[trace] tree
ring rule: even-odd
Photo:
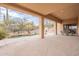
[[[30,31],[34,30],[35,26],[34,26],[33,22],[29,22],[25,24],[25,30],[29,31],[27,32],[30,33]]]
[[[7,35],[7,33],[3,27],[0,27],[0,40],[6,37]]]
[[[46,22],[45,26],[49,28],[52,28],[54,26],[53,22],[49,21],[51,20],[46,20]]]

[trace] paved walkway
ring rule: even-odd
[[[0,41],[0,55],[5,55],[9,56],[7,55],[12,56],[21,56],[19,55],[24,56],[29,56],[27,55],[31,56],[35,56],[33,55],[38,56],[50,56],[57,55],[55,56],[59,55],[57,56],[62,55],[66,55],[70,56],[75,55],[79,55],[79,37],[73,36],[46,36],[46,38],[44,39],[40,39],[36,36],[31,36],[33,37],[23,37],[17,38],[5,39]]]

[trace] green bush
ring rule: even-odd
[[[1,27],[0,28],[0,40],[6,37],[7,35],[6,31]]]

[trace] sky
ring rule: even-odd
[[[34,24],[37,25],[39,24],[39,18],[38,17],[27,14],[22,14],[24,13],[17,12],[14,10],[8,9],[9,11],[9,15],[13,17],[18,17],[23,18],[24,17],[28,19],[26,20],[33,21]],[[0,7],[0,13],[4,13],[5,15],[6,11],[6,8],[2,7]],[[3,15],[0,15],[0,21],[4,20],[3,19],[3,16],[2,18]]]

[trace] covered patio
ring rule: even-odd
[[[79,55],[79,42],[78,44],[79,38],[79,4],[75,3],[77,4],[74,3],[70,4],[51,3],[49,4],[45,3],[47,4],[39,3],[41,4],[35,3],[37,4],[33,3],[35,4],[29,3],[23,3],[25,4],[19,3],[8,3],[6,4],[0,4],[0,6],[1,6],[15,10],[21,12],[26,13],[39,17],[39,36],[37,37],[38,36],[25,37],[11,38],[7,39],[7,38],[3,40],[0,41],[0,55],[21,55],[26,56],[24,55],[28,56],[26,55],[34,56],[32,55],[39,56],[50,56],[57,55],[55,56],[59,55],[57,56],[62,55]],[[55,22],[54,26],[55,25],[54,29],[55,27],[55,35],[53,35],[50,33],[48,33],[52,35],[45,35],[45,29],[44,22],[45,18],[49,18],[48,19]]]

